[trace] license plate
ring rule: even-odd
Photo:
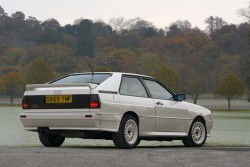
[[[72,103],[72,95],[55,95],[53,96],[46,96],[46,103]]]

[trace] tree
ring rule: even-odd
[[[215,31],[213,35],[213,39],[216,43],[219,46],[226,52],[232,54],[238,54],[242,49],[242,47],[245,47],[247,42],[247,32],[246,35],[242,35],[244,34],[244,30],[240,32],[239,31],[236,25],[230,24],[232,25],[226,25],[221,28],[220,29]],[[248,33],[249,28],[246,28],[246,29]],[[238,27],[240,27],[239,25]]]
[[[247,89],[248,102],[250,102],[250,77],[247,77],[246,80],[247,88],[248,90]]]
[[[236,55],[235,56],[231,55],[222,54],[217,60],[214,64],[215,64],[215,66],[214,70],[210,71],[214,73],[214,77],[215,76],[219,78],[222,76],[224,76],[229,73],[234,72],[232,73],[240,74],[239,64],[240,60],[240,56]]]
[[[110,47],[106,47],[108,48],[104,48],[105,56],[102,56],[102,60],[101,64],[110,68],[114,71],[132,72],[136,72],[138,71],[138,67],[137,58],[136,54],[132,51],[128,49],[118,49]]]
[[[60,27],[60,23],[55,19],[51,18],[52,19],[49,19],[43,22],[42,22],[41,26],[42,24],[43,29],[48,30],[48,29],[51,30],[56,30]]]
[[[42,59],[46,62],[50,64],[51,66],[58,74],[63,75],[70,72],[73,72],[76,64],[76,58],[72,49],[64,45],[58,44],[54,45],[40,45],[32,48],[28,53],[28,58],[26,59],[33,61],[37,59]]]
[[[18,20],[24,20],[25,18],[25,14],[19,11],[16,12],[12,14],[12,18]]]
[[[18,92],[23,85],[24,84],[24,80],[22,74],[21,74],[17,72],[13,72],[9,73],[1,77],[0,84],[0,88],[2,88],[2,92],[5,93],[5,94],[10,96],[10,100],[12,106],[14,97]]]
[[[190,31],[192,26],[190,22],[187,20],[181,21],[183,20],[179,20],[173,23],[166,29],[167,33],[167,37],[173,37],[177,35],[182,32],[186,32]]]
[[[30,84],[42,84],[47,82],[53,79],[55,76],[54,72],[48,63],[47,63],[42,60],[36,60],[28,65],[27,69],[25,75],[26,73],[26,82],[28,82]]]
[[[106,38],[112,34],[112,27],[109,25],[108,25],[101,21],[95,21],[97,22],[93,23],[93,33],[95,36],[96,37],[100,36],[102,37],[106,37]]]
[[[127,24],[131,27],[129,27],[129,31],[133,31],[135,32],[143,38],[150,38],[156,36],[158,34],[157,30],[152,23],[145,20],[143,20],[140,18],[136,18],[128,21],[129,23]]]
[[[109,21],[109,23],[115,31],[120,32],[127,28],[127,24],[128,25],[126,20],[124,19],[126,18],[120,17],[118,18],[111,18]]]
[[[173,37],[177,36],[180,32],[179,27],[178,29],[178,25],[174,24],[173,24],[165,30],[167,31],[166,36],[167,37]]]
[[[194,103],[195,104],[196,104],[198,100],[201,93],[204,92],[205,88],[205,84],[204,84],[206,80],[205,79],[203,76],[198,75],[194,77],[189,79],[187,84],[189,86],[187,90],[191,96]]]
[[[84,56],[88,56],[90,57],[94,55],[95,43],[95,38],[93,34],[92,28],[93,22],[90,20],[85,19],[80,22],[78,34],[78,44],[77,42],[78,55]]]
[[[159,58],[156,54],[147,52],[145,53],[144,53],[140,56],[139,60],[139,64],[144,74],[148,75],[154,71],[156,67],[158,67],[160,60],[159,62]]]
[[[250,18],[250,4],[248,8],[244,8],[240,9],[237,11],[239,15],[240,15],[246,18],[246,20],[247,18],[249,22]]]
[[[247,92],[248,96],[248,100],[250,103],[250,58],[249,53],[250,55],[250,50],[248,49],[244,49],[243,47],[244,51],[241,55],[240,60],[240,65],[241,75],[243,76],[246,83]],[[245,32],[247,32],[248,42],[247,40],[248,44],[247,42],[247,48],[249,48],[250,35],[249,28],[249,24],[248,24],[244,23],[246,24],[242,24],[239,26],[239,30],[243,31],[244,32],[244,30],[249,29]],[[250,5],[248,10],[249,20],[250,18]],[[243,37],[247,36],[244,34],[246,33],[242,33],[245,35]]]
[[[25,21],[26,25],[27,26],[23,32],[22,37],[25,41],[34,42],[36,42],[37,38],[39,37],[42,32],[42,27],[39,20],[38,20],[34,17],[29,16]]]
[[[141,36],[135,31],[126,30],[126,31],[120,33],[116,35],[115,47],[120,48],[125,48],[138,47],[140,46]]]
[[[7,15],[2,7],[0,5],[0,18],[3,17],[7,16]]]
[[[42,29],[42,31],[37,38],[36,41],[37,44],[50,44],[63,43],[62,38],[58,32],[60,27],[60,23],[55,19],[51,18],[41,23],[40,25]]]
[[[209,34],[210,34],[212,38],[213,40],[213,36],[216,30],[218,30],[224,26],[228,24],[222,19],[222,18],[210,16],[209,18],[205,19],[205,24],[206,22],[207,26],[206,28]]]
[[[0,77],[6,74],[13,72],[20,72],[21,70],[20,71],[20,66],[0,66]]]
[[[191,59],[187,56],[193,54],[195,48],[189,42],[186,38],[179,36],[175,36],[177,37],[168,38],[164,38],[166,39],[162,40],[161,44],[164,48],[166,55],[167,53],[169,58],[168,62],[172,63],[173,65],[179,62],[187,61],[189,58],[189,60]]]
[[[152,73],[152,77],[153,76],[158,79],[163,83],[169,87],[171,89],[175,91],[178,91],[180,87],[180,78],[176,71],[170,67],[166,64],[162,64],[160,65],[159,66],[159,67],[155,69],[156,70]]]
[[[197,71],[191,66],[186,65],[188,64],[177,64],[176,67],[177,70],[178,68],[178,72],[180,75],[182,80],[182,84],[181,86],[185,93],[191,95],[192,99],[194,104],[196,104],[199,98],[200,94],[204,92],[206,89],[206,85],[208,81],[209,80],[205,78],[201,72],[202,71]]]
[[[244,84],[242,80],[237,76],[233,73],[230,73],[220,80],[220,81],[217,85],[214,90],[214,95],[216,95],[221,96],[226,98],[228,102],[228,109],[230,112],[231,108],[231,100],[232,100],[239,97],[243,96],[244,92]]]
[[[173,23],[177,25],[179,30],[182,32],[187,32],[191,30],[192,26],[192,24],[187,20],[179,20],[175,22],[176,23]]]
[[[43,44],[52,44],[63,43],[62,35],[61,37],[60,34],[58,34],[55,30],[49,29],[47,29],[43,31],[37,38],[36,42],[38,45]]]
[[[250,53],[250,50],[248,50],[248,51],[241,55],[240,64],[240,71],[241,69],[240,73],[244,78],[246,85],[247,92],[248,96],[248,100],[250,103],[250,55],[249,57]]]
[[[9,48],[9,49],[5,51],[4,56],[2,58],[3,62],[4,62],[8,65],[16,65],[20,64],[21,65],[25,64],[26,52],[24,49],[20,48]]]
[[[112,71],[109,67],[103,66],[99,66],[93,69],[95,70],[93,71],[98,72],[108,72]]]

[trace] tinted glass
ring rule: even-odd
[[[123,95],[133,96],[144,97],[148,97],[148,96],[144,87],[138,78],[124,77],[123,77],[120,89],[120,94]]]
[[[152,95],[153,98],[157,99],[172,100],[173,100],[173,95],[167,90],[165,88],[155,81],[149,80],[144,80],[144,81]]]
[[[94,83],[99,84],[106,80],[107,78],[111,76],[111,74],[94,74],[92,77],[92,74],[84,74],[80,75],[75,75],[67,76],[63,78],[53,82],[52,84],[63,83]]]

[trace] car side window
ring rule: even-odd
[[[120,90],[120,94],[123,95],[133,96],[144,97],[148,97],[147,93],[144,87],[141,82],[138,78],[128,77],[123,77],[121,83]]]
[[[153,98],[157,99],[172,100],[173,100],[173,95],[161,85],[157,82],[152,80],[148,80],[144,79],[143,81],[144,81],[152,95]]]

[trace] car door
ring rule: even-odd
[[[150,99],[149,96],[142,82],[139,77],[133,76],[123,76],[121,82],[119,93],[120,93],[121,109],[125,111],[123,112],[127,112],[131,111],[136,113],[139,117],[139,131],[141,135],[146,135],[152,132],[154,132],[155,128],[155,106],[154,101],[151,97]]]
[[[186,128],[187,124],[187,117],[188,113],[184,104],[180,101],[175,101],[172,93],[168,90],[161,84],[155,80],[143,79],[143,80],[150,92],[152,97],[153,97],[156,108],[156,122],[155,131],[158,132],[184,132]]]

